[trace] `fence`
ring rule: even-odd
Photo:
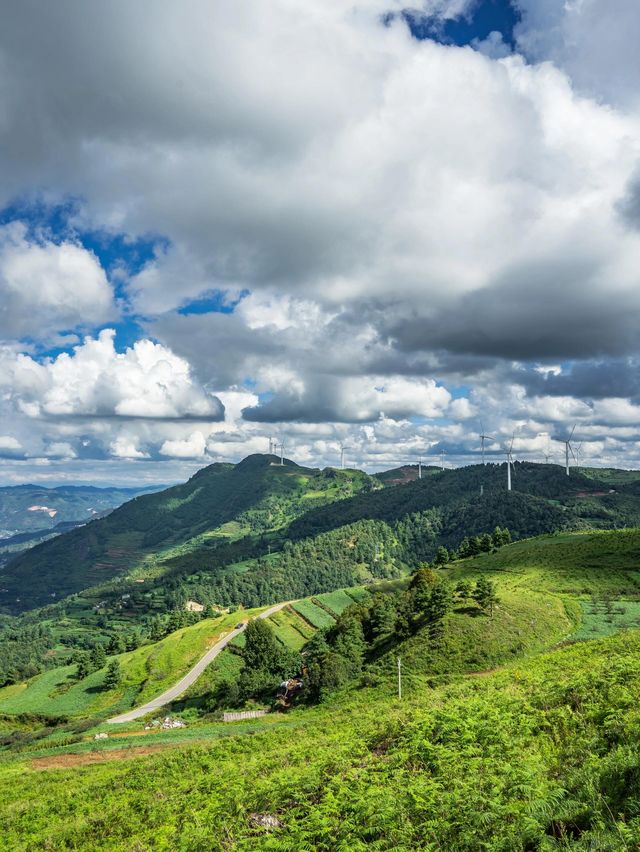
[[[223,712],[223,722],[229,722],[261,717],[267,714],[268,710],[259,710],[236,712]]]

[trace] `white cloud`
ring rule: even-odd
[[[42,415],[140,418],[194,418],[216,420],[223,416],[223,406],[216,397],[206,392],[193,377],[188,363],[163,346],[144,339],[138,341],[123,353],[116,352],[114,345],[115,332],[106,328],[95,338],[86,337],[81,345],[75,346],[72,355],[63,353],[40,364],[27,355],[5,354],[0,380],[7,385],[17,407],[30,418]]]
[[[75,450],[69,442],[51,442],[45,449],[45,456],[48,458],[73,459],[77,457],[77,454]]]
[[[633,0],[616,0],[615,4],[602,0],[515,0],[523,15],[522,22],[516,28],[518,46],[534,61],[551,60],[568,72],[575,86],[591,95],[628,108],[640,106],[640,59],[637,48],[640,35],[640,21],[637,2]]]
[[[56,244],[45,240],[29,241],[24,223],[13,222],[0,228],[0,337],[13,338],[29,335],[39,338],[55,335],[62,329],[93,323],[100,323],[114,316],[113,295],[105,274],[96,256],[82,247],[71,242]]]
[[[136,438],[127,437],[122,435],[114,439],[110,445],[110,451],[113,456],[123,459],[145,459],[149,458],[149,454],[143,451],[138,448]]]
[[[163,443],[159,451],[161,455],[177,458],[201,458],[205,455],[206,447],[206,440],[202,432],[196,430],[190,434],[188,438],[181,440],[168,440]]]
[[[22,446],[19,441],[15,438],[11,436],[3,435],[5,436],[0,436],[0,450],[5,450],[14,451],[22,449]]]

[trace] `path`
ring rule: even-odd
[[[190,671],[175,684],[159,696],[137,708],[106,720],[110,724],[117,724],[129,722],[155,711],[178,698],[195,682],[205,669],[232,640],[246,628],[246,623],[240,628],[235,628],[213,645],[193,667]],[[286,606],[290,602],[284,602],[271,607],[256,617],[263,619],[268,617]]]

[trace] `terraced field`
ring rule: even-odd
[[[309,624],[318,629],[329,627],[333,624],[335,620],[327,611],[316,604],[310,599],[305,599],[292,604],[293,609],[303,617]]]

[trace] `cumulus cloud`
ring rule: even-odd
[[[110,451],[113,456],[122,459],[144,459],[149,458],[149,454],[139,449],[137,445],[137,438],[120,435],[113,440],[110,445]]]
[[[291,374],[271,382],[272,386],[282,388],[272,398],[262,404],[244,409],[243,414],[245,419],[265,422],[298,421],[320,422],[324,421],[363,422],[375,420],[385,414],[396,419],[403,419],[413,414],[429,418],[442,416],[451,401],[450,393],[431,379],[408,379],[404,377],[373,377],[369,376],[345,378],[331,377],[314,377],[313,383]]]
[[[143,339],[121,354],[114,347],[114,330],[106,329],[95,338],[86,337],[83,343],[73,348],[73,354],[63,353],[40,364],[28,355],[5,354],[0,379],[9,389],[15,405],[28,416],[66,416],[140,418],[190,418],[216,420],[224,417],[224,408],[218,399],[203,389],[192,376],[189,364],[162,345]]]
[[[614,7],[605,0],[515,0],[514,4],[523,14],[515,33],[519,49],[534,61],[550,60],[567,71],[576,87],[593,96],[627,108],[638,107],[640,87],[640,59],[637,48],[640,31],[640,21],[636,0],[617,0]]]
[[[159,451],[161,455],[177,458],[203,458],[206,448],[206,441],[205,437],[201,431],[194,431],[186,439],[168,440],[163,443]]]
[[[113,295],[105,274],[96,256],[79,245],[69,242],[56,244],[45,239],[38,241],[28,239],[26,225],[18,220],[0,227],[0,338],[13,339],[28,335],[42,339],[58,333],[62,329],[103,322],[114,316]]]

